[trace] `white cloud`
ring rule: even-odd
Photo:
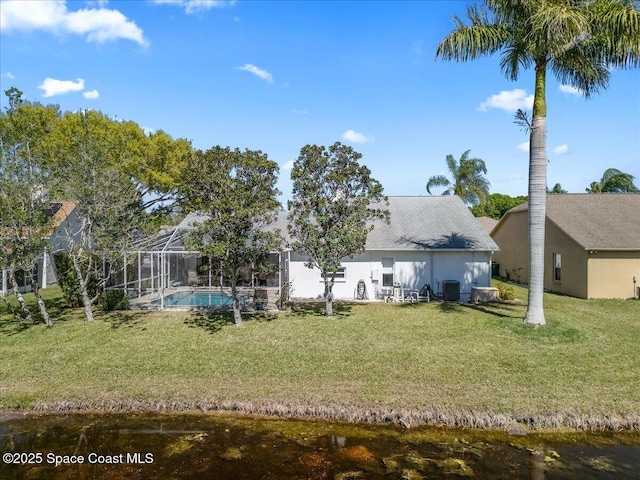
[[[374,137],[368,137],[361,133],[353,130],[346,130],[342,135],[342,139],[353,143],[366,143],[374,140]]]
[[[155,132],[155,129],[150,127],[141,127],[144,132],[146,135],[150,135]]]
[[[86,99],[96,99],[100,96],[98,91],[97,90],[93,90],[91,91],[83,92],[83,97]]]
[[[583,96],[583,91],[576,87],[570,85],[566,85],[562,84],[559,87],[559,91],[563,93],[568,94],[579,96]]]
[[[498,94],[490,95],[485,101],[481,103],[477,110],[482,111],[486,111],[490,108],[502,109],[508,112],[514,112],[519,109],[528,110],[532,109],[534,97],[534,95],[527,95],[526,91],[522,89],[515,89],[510,91],[502,91]]]
[[[6,78],[11,80],[15,79],[15,76],[10,72],[8,72],[2,75],[2,76]]]
[[[556,154],[564,154],[568,152],[569,150],[569,149],[568,145],[564,144],[562,145],[556,146],[553,151]]]
[[[177,6],[184,7],[186,14],[194,14],[209,10],[213,8],[221,8],[231,6],[235,3],[235,0],[154,0],[154,3],[159,4],[175,5]]]
[[[255,75],[269,83],[275,83],[270,73],[251,64],[246,64],[241,67],[235,67],[239,70],[246,71],[251,73]]]
[[[530,142],[527,141],[527,142],[522,143],[517,146],[518,149],[524,152],[529,152],[530,146]]]
[[[43,96],[45,97],[49,97],[66,94],[70,92],[84,90],[84,79],[78,78],[76,82],[68,80],[59,80],[46,77],[42,84],[37,88],[44,91]]]
[[[291,160],[283,164],[281,168],[284,170],[290,170],[293,168],[294,162],[295,161]]]
[[[70,34],[84,35],[89,42],[94,41],[100,43],[121,39],[131,40],[143,46],[148,44],[141,29],[132,21],[117,10],[102,8],[86,8],[73,11],[68,10],[65,1],[42,0],[33,2],[19,1],[2,2],[2,15],[0,19],[0,31],[29,31],[40,30],[49,32],[57,35]]]

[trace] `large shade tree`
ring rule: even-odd
[[[589,188],[585,189],[587,193],[634,193],[640,191],[634,184],[634,176],[614,168],[610,168],[604,171],[602,178],[599,181],[591,183]]]
[[[380,207],[386,202],[381,183],[372,177],[369,168],[357,162],[363,156],[348,146],[336,142],[328,148],[315,145],[308,145],[302,148],[291,172],[293,186],[292,199],[289,203],[288,229],[293,241],[291,246],[293,250],[308,257],[307,267],[319,269],[325,285],[326,316],[332,316],[333,296],[332,290],[337,272],[343,259],[363,253],[368,234],[373,228],[373,219],[389,219],[389,210]]]
[[[230,279],[234,321],[237,326],[243,325],[237,285],[242,267],[250,267],[258,271],[268,269],[268,251],[281,246],[279,231],[267,227],[275,220],[280,205],[277,199],[279,192],[276,187],[279,166],[260,151],[233,149],[217,146],[205,151],[196,151],[187,164],[179,191],[184,209],[201,213],[204,219],[193,226],[186,239],[189,245],[211,260],[209,264],[219,266],[221,273]]]
[[[116,121],[97,111],[66,112],[57,122],[48,137],[47,153],[49,157],[46,164],[51,169],[52,189],[60,198],[75,201],[74,217],[68,217],[60,227],[65,231],[68,255],[79,286],[86,319],[91,322],[94,318],[92,310],[114,270],[104,267],[118,264],[134,238],[139,234],[146,220],[142,206],[141,193],[136,184],[122,167],[131,159],[139,145],[140,137],[133,125]],[[92,288],[95,280],[97,288]]]
[[[529,283],[528,306],[524,322],[539,325],[546,324],[543,306],[544,252],[546,205],[546,127],[547,105],[545,96],[547,71],[551,71],[561,82],[578,88],[587,97],[607,87],[610,73],[615,68],[637,67],[640,61],[640,14],[637,0],[485,0],[483,5],[471,5],[467,7],[467,23],[454,16],[454,30],[438,46],[436,56],[445,60],[468,61],[499,52],[501,69],[510,80],[518,80],[522,70],[533,68],[535,77],[532,119],[530,126],[529,195]]]
[[[41,156],[48,132],[59,115],[57,106],[45,106],[22,99],[22,92],[15,88],[4,91],[9,100],[9,106],[5,112],[0,113],[0,268],[6,269],[8,280],[17,298],[21,308],[20,312],[13,311],[15,317],[26,320],[31,320],[31,313],[19,290],[17,275],[20,271],[30,285],[35,296],[42,318],[47,325],[52,325],[52,320],[40,293],[36,270],[36,264],[46,250],[51,218],[47,213],[50,205],[47,195],[47,174],[41,167]],[[7,308],[13,310],[7,300]]]
[[[466,150],[462,155],[458,161],[450,154],[446,156],[446,163],[452,177],[452,181],[444,175],[439,175],[430,177],[426,186],[427,191],[430,195],[432,187],[446,187],[443,193],[444,195],[453,194],[458,196],[468,205],[478,205],[487,197],[489,190],[490,184],[486,178],[487,169],[484,161],[477,158],[469,158],[470,150]]]

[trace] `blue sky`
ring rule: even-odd
[[[174,137],[189,138],[197,149],[218,145],[262,150],[279,163],[283,202],[290,196],[290,165],[305,144],[329,145],[338,140],[355,148],[389,195],[426,195],[425,185],[430,175],[447,174],[445,156],[452,153],[457,159],[466,150],[486,162],[492,193],[527,195],[528,137],[512,122],[515,108],[530,108],[533,91],[533,71],[525,71],[518,82],[510,82],[500,73],[498,56],[464,64],[434,60],[437,43],[452,30],[452,15],[464,16],[466,1],[189,1],[73,1],[71,2],[21,1],[0,3],[0,75],[2,91],[16,85],[27,99],[59,104],[64,111],[91,108],[120,119],[132,120],[148,130],[162,129]],[[548,84],[548,185],[560,184],[571,193],[581,193],[610,166],[632,174],[640,187],[640,70],[613,71],[608,90],[588,100],[550,77]],[[8,105],[3,93],[2,108]]]

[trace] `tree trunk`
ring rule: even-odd
[[[1,295],[0,295],[7,308],[12,315],[15,319],[16,321],[21,322],[25,319],[20,315],[20,314],[11,304],[7,296]]]
[[[70,255],[78,281],[80,285],[81,295],[83,303],[83,307],[85,315],[86,320],[90,322],[94,320],[92,309],[93,302],[89,296],[87,288],[87,283],[84,278],[77,258],[72,252]]]
[[[29,278],[33,293],[34,293],[42,317],[44,321],[47,326],[52,326],[53,322],[46,308],[46,306],[42,298],[40,290],[38,285],[38,281],[34,274],[33,269],[29,273]]]
[[[236,273],[232,276],[231,281],[231,291],[232,299],[233,313],[235,325],[239,327],[243,325],[240,305],[237,296],[237,273],[238,269],[236,269]]]
[[[545,224],[546,216],[546,168],[547,164],[546,149],[546,107],[544,87],[545,81],[545,66],[536,66],[536,83],[533,115],[530,138],[530,155],[528,201],[529,255],[529,277],[528,304],[524,322],[529,324],[540,325],[546,324],[543,305],[544,275]]]
[[[325,292],[326,312],[326,316],[329,317],[333,316],[333,310],[332,305],[333,295],[332,293],[333,281],[327,279],[325,274]]]
[[[19,286],[16,279],[14,269],[9,269],[7,273],[11,285],[14,290],[16,296],[19,303],[22,314],[22,321],[32,321],[32,315],[22,295],[19,290]]]

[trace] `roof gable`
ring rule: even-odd
[[[583,194],[547,194],[546,205],[547,218],[576,242],[585,249],[607,249],[611,250],[622,249],[633,250],[640,249],[640,221],[638,217],[640,210],[640,194],[630,193],[600,193],[596,194],[587,193]],[[493,232],[499,228],[510,214],[528,211],[528,204],[524,203],[508,211]]]
[[[368,234],[366,250],[445,250],[449,249],[494,250],[500,249],[484,230],[468,208],[459,197],[451,195],[441,196],[406,196],[389,197],[390,224],[376,220],[374,230]]]

